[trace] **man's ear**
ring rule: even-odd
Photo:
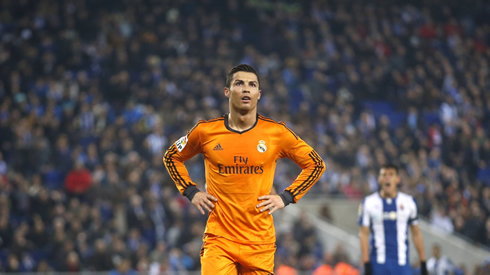
[[[224,95],[229,98],[230,96],[230,91],[228,87],[225,87],[224,90]]]
[[[262,91],[260,89],[259,92],[258,99],[262,98],[261,97]]]

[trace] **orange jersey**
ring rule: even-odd
[[[259,202],[257,197],[270,194],[273,183],[276,161],[281,158],[289,158],[299,165],[303,170],[297,178],[284,192],[296,203],[316,182],[324,171],[324,162],[316,152],[283,123],[278,123],[268,118],[258,115],[255,125],[251,129],[241,132],[235,131],[228,126],[228,114],[218,118],[206,121],[201,121],[184,136],[172,145],[165,154],[164,163],[170,175],[183,195],[188,195],[197,191],[196,185],[190,178],[184,162],[200,152],[204,157],[207,192],[218,199],[213,210],[209,214],[205,233],[223,237],[239,243],[258,244],[275,243],[275,233],[272,216],[265,211],[261,213],[256,207]]]

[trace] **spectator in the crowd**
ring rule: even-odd
[[[45,260],[41,260],[38,264],[36,272],[42,273],[46,274],[47,273],[53,272],[53,270]]]
[[[0,248],[6,248],[10,247],[10,244],[13,238],[13,234],[12,229],[9,223],[8,216],[3,216],[1,217],[0,218]]]
[[[484,243],[485,245],[490,247],[490,217],[488,217],[485,222],[485,226],[484,235],[485,233],[484,239]]]
[[[167,246],[165,242],[163,241],[159,241],[156,246],[154,250],[150,253],[150,260],[153,264],[153,262],[159,263],[164,262],[168,260],[168,255]]]
[[[359,270],[352,265],[351,264],[350,260],[348,255],[344,249],[344,247],[340,245],[337,245],[333,256],[335,264],[334,268],[335,274],[344,275],[358,275],[360,274]]]
[[[89,170],[85,168],[83,162],[79,160],[75,164],[74,169],[69,172],[66,177],[65,182],[65,187],[67,192],[71,195],[80,196],[84,195],[93,183],[91,174]]]
[[[106,242],[102,239],[97,239],[95,242],[95,251],[91,258],[90,262],[91,270],[98,271],[103,271],[112,270],[113,266],[111,256],[107,250]]]
[[[59,271],[70,272],[77,272],[81,271],[81,268],[78,254],[74,251],[67,252],[66,259],[59,269],[61,270]]]
[[[7,265],[5,271],[9,273],[19,272],[23,272],[24,271],[19,261],[17,256],[13,254],[11,254],[8,256]]]
[[[452,233],[454,229],[453,223],[452,222],[449,216],[446,215],[446,208],[441,206],[437,207],[436,207],[431,219],[431,224],[440,229],[448,233]]]
[[[335,271],[334,271],[333,267],[335,266],[333,255],[330,253],[325,253],[323,258],[322,260],[322,264],[320,265],[314,270],[313,275],[333,275]]]
[[[429,274],[434,275],[439,275],[452,274],[453,271],[454,273],[455,268],[451,260],[446,256],[442,255],[441,250],[441,248],[439,244],[434,244],[432,248],[432,257],[427,260],[427,268],[429,272]]]
[[[125,258],[122,258],[120,262],[117,266],[116,269],[112,269],[109,273],[111,275],[135,275],[138,273],[133,269],[131,268],[131,264],[129,259]]]
[[[28,235],[28,238],[36,248],[40,248],[45,247],[48,243],[49,239],[49,235],[46,229],[44,222],[41,217],[41,216],[37,215],[33,218],[34,222],[33,229]]]
[[[299,244],[303,244],[306,238],[310,237],[315,235],[315,230],[312,223],[305,212],[301,212],[299,217],[296,221],[293,227],[293,234],[295,239]]]
[[[333,216],[331,212],[330,208],[328,204],[323,204],[325,205],[322,205],[319,211],[320,216],[325,219],[325,220],[329,222],[333,222]]]
[[[275,274],[280,275],[298,275],[298,271],[294,268],[286,264],[279,264],[281,265],[276,265],[277,267],[275,273]]]
[[[482,271],[483,273],[481,274],[488,274],[490,271],[490,259],[487,258],[487,260],[486,258],[483,264]]]
[[[464,227],[463,234],[472,240],[476,242],[482,242],[485,237],[485,231],[484,224],[485,220],[480,205],[477,201],[472,201],[470,204],[470,214],[468,219],[465,223]]]

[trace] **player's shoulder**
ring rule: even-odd
[[[400,201],[404,201],[404,202],[416,204],[414,197],[406,193],[400,192],[398,192],[398,196]]]
[[[406,193],[402,192],[399,191],[398,193],[398,197],[403,200],[413,200],[413,196],[410,195]]]
[[[285,122],[281,121],[277,121],[268,117],[258,114],[258,120],[262,122],[266,123],[268,128],[274,128],[280,132],[286,131],[291,133],[296,139],[299,139],[299,137],[287,126]]]
[[[207,124],[220,123],[225,120],[225,116],[227,115],[222,115],[222,116],[214,118],[207,120],[201,120],[197,123],[205,124],[203,125]]]
[[[197,122],[188,132],[188,136],[196,132],[202,133],[203,131],[206,132],[206,130],[201,130],[204,129],[210,129],[207,127],[212,127],[216,125],[216,123],[221,123],[222,125],[225,118],[224,115],[219,117],[207,120],[202,119]]]
[[[260,114],[257,114],[257,117],[259,121],[263,121],[264,122],[272,124],[270,125],[278,126],[285,125],[285,123],[283,122],[279,122],[273,119]]]
[[[200,127],[205,127],[213,125],[217,123],[223,123],[223,122],[225,119],[225,115],[222,116],[206,120],[203,119],[199,120],[193,128],[193,129],[199,126]]]
[[[380,197],[378,192],[374,192],[376,193],[373,193],[365,197],[363,201],[363,204],[370,204],[380,200]]]

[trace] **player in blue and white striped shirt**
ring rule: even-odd
[[[414,244],[419,256],[421,263],[421,275],[427,275],[422,235],[418,226],[417,206],[412,196],[398,191],[398,186],[400,179],[397,166],[389,164],[381,167],[378,182],[380,185],[380,191],[367,196],[363,201],[359,208],[360,241],[361,247],[362,257],[365,267],[365,275],[378,274],[387,275],[394,274],[399,275],[412,274],[409,260],[408,229],[410,227]]]

